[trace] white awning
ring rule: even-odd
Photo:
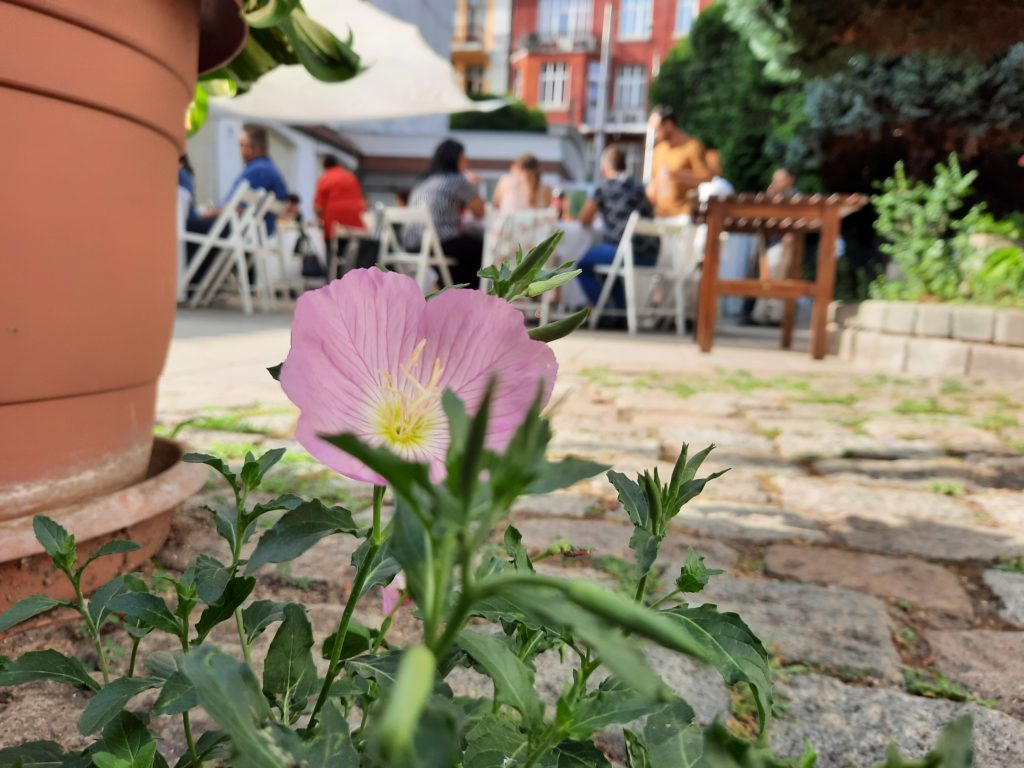
[[[384,119],[469,111],[490,111],[505,104],[499,99],[476,103],[466,96],[450,63],[431,49],[416,27],[381,11],[363,0],[304,0],[303,5],[310,16],[344,41],[352,31],[354,48],[367,69],[350,80],[340,83],[326,83],[315,79],[300,65],[280,66],[263,77],[246,94],[233,98],[211,98],[211,109],[245,118],[286,121],[295,124],[320,124]]]

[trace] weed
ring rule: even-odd
[[[1024,440],[1008,440],[1007,443],[1008,447],[1015,451],[1020,453],[1024,453]]]
[[[763,572],[764,564],[764,556],[762,551],[749,551],[742,554],[735,562],[736,572],[748,575],[758,575]]]
[[[851,405],[858,401],[858,397],[854,394],[849,394],[839,395],[820,392],[821,391],[812,390],[806,394],[796,399],[796,402],[804,403],[819,404]]]
[[[257,454],[261,451],[253,442],[221,442],[217,441],[210,444],[207,452],[211,453],[229,460],[242,460],[249,453]]]
[[[905,612],[910,612],[913,608],[913,604],[908,600],[904,598],[896,598],[893,603],[901,610]]]
[[[953,497],[959,497],[966,495],[966,489],[963,483],[957,481],[939,480],[935,480],[931,482],[930,488],[932,492]]]
[[[635,563],[614,555],[601,555],[590,558],[590,564],[594,569],[616,578],[618,591],[631,595],[639,578],[639,570]],[[653,571],[648,578],[647,591],[652,594],[661,590],[659,580]]]
[[[974,426],[985,430],[996,431],[1003,429],[1018,427],[1020,423],[1017,417],[1013,415],[1000,412],[993,412],[974,422]]]
[[[930,396],[924,399],[918,400],[909,399],[903,400],[892,409],[895,413],[906,415],[967,415],[968,411],[965,407],[951,407],[943,405],[936,397]]]
[[[835,422],[849,429],[859,435],[865,435],[867,432],[863,425],[869,420],[867,416],[851,416],[853,417],[848,417],[836,419]]]
[[[276,576],[282,582],[288,585],[303,590],[309,589],[313,582],[312,578],[294,576],[291,572],[291,563],[290,562],[278,563],[275,567]]]
[[[1015,557],[1013,558],[1000,558],[994,566],[995,569],[1003,571],[1024,574],[1024,557]]]
[[[801,390],[806,391],[810,389],[810,381],[786,377],[771,377],[767,378],[757,377],[745,370],[741,369],[734,372],[727,373],[718,371],[720,384],[728,386],[739,392],[748,392],[763,388]]]
[[[681,380],[675,380],[664,386],[666,390],[682,398],[688,398],[699,392],[698,388],[691,384]]]
[[[941,394],[957,394],[966,392],[967,390],[963,383],[956,379],[946,378],[942,382],[940,390]]]
[[[986,706],[991,706],[995,703],[991,700],[982,699],[976,694],[971,693],[960,684],[950,680],[940,671],[933,667],[925,668],[909,667],[903,667],[903,675],[907,691],[913,694],[929,698],[938,698],[961,702],[971,701]]]
[[[609,384],[613,375],[612,369],[603,367],[596,367],[592,368],[585,368],[579,371],[579,376],[584,379],[600,384]]]
[[[906,387],[915,384],[912,380],[900,377],[896,377],[885,374],[877,374],[873,376],[856,380],[857,386],[862,388],[893,387]]]
[[[897,639],[900,644],[907,647],[911,647],[917,644],[920,638],[918,634],[914,629],[907,627],[902,627],[897,635]]]
[[[777,427],[768,427],[760,430],[761,435],[769,440],[773,440],[781,434],[781,429]]]

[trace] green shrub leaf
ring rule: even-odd
[[[42,680],[49,680],[99,692],[100,686],[91,676],[79,660],[50,649],[27,652],[14,661],[0,656],[0,686],[17,685]]]
[[[0,632],[4,631],[31,618],[58,607],[68,607],[72,605],[70,602],[57,600],[41,594],[39,595],[32,595],[17,602],[7,611],[0,616]]]
[[[294,509],[286,512],[271,529],[263,534],[246,567],[246,573],[251,574],[264,564],[290,561],[302,554],[323,538],[336,533],[357,534],[361,529],[354,520],[349,510],[339,506],[327,507],[317,499],[303,503]]]
[[[535,690],[533,672],[511,651],[506,643],[497,636],[465,630],[458,636],[457,643],[494,682],[496,701],[508,705],[519,711],[528,726],[535,727],[542,723],[544,708]]]
[[[79,730],[85,736],[102,728],[122,711],[130,700],[143,691],[158,687],[164,682],[157,677],[122,677],[107,684],[90,700],[79,719]]]

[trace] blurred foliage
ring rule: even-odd
[[[452,114],[450,118],[450,129],[457,130],[502,131],[545,133],[547,129],[547,121],[544,112],[539,108],[530,108],[517,99],[508,96],[509,104],[491,112],[466,112]],[[467,94],[473,101],[480,101],[500,98],[489,94]]]

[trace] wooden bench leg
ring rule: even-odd
[[[814,359],[823,359],[827,351],[827,319],[828,307],[834,294],[836,265],[836,248],[839,232],[839,218],[836,210],[828,210],[825,215],[821,232],[814,300],[811,323],[811,354]]]
[[[707,216],[707,233],[698,304],[696,336],[701,351],[706,353],[712,350],[717,309],[717,287],[719,272],[720,248],[720,237],[722,229],[722,222],[720,216],[712,210]]]

